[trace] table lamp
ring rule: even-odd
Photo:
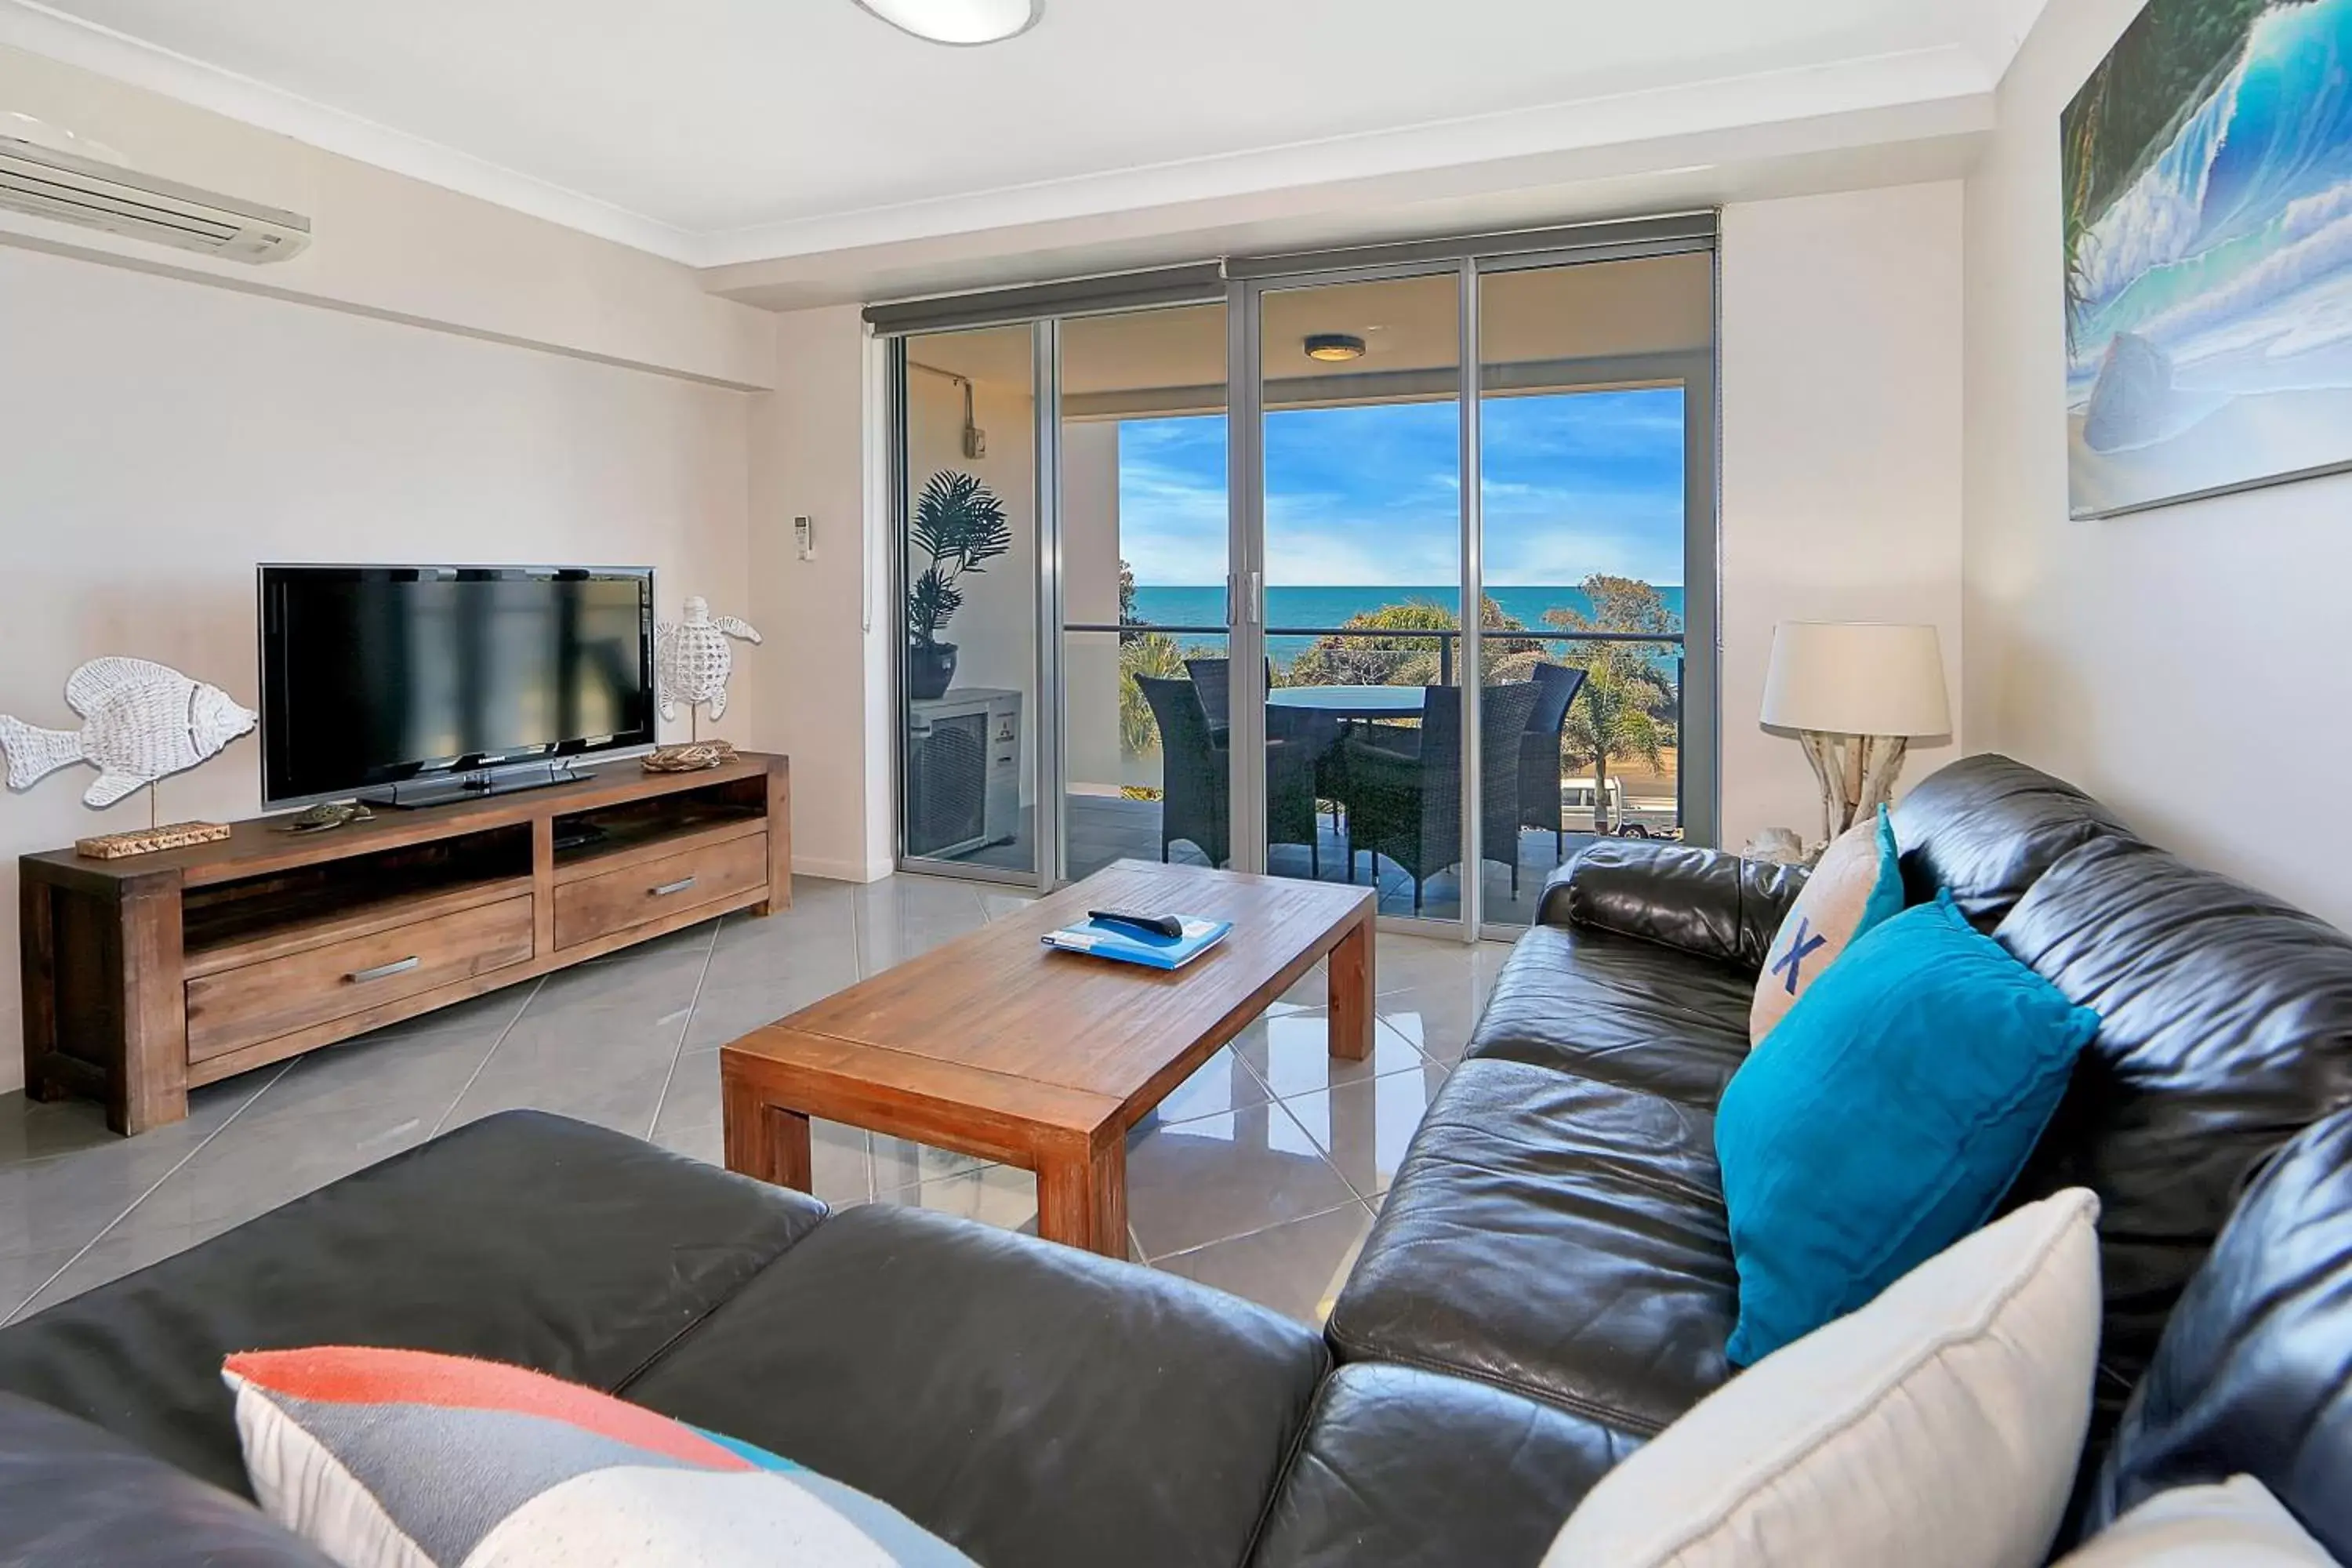
[[[1822,790],[1824,844],[1877,809],[1892,794],[1910,738],[1948,735],[1950,721],[1938,637],[1934,626],[1784,621],[1776,627],[1759,718],[1766,727],[1795,731]]]

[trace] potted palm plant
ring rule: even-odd
[[[910,696],[920,701],[944,694],[954,676],[958,648],[939,637],[964,600],[958,582],[965,573],[983,573],[985,563],[1007,552],[1012,540],[1003,502],[980,479],[968,473],[943,470],[933,475],[918,501],[910,531],[911,554],[928,555],[929,562],[908,592],[908,679]]]

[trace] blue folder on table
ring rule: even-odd
[[[1170,971],[1184,965],[1223,940],[1232,929],[1232,922],[1180,916],[1183,934],[1173,938],[1088,919],[1042,935],[1041,942],[1050,947]]]

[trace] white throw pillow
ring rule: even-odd
[[[1552,1568],[2040,1568],[2060,1526],[2087,1425],[2101,1316],[2095,1195],[2078,1188],[2027,1206],[1969,1236],[1899,1279],[1868,1305],[1783,1347],[1700,1403],[1604,1478],[1570,1517],[1544,1562]]]
[[[2059,1568],[2336,1568],[2332,1556],[2253,1476],[2240,1475],[2221,1485],[2184,1487],[2158,1494],[2132,1510],[2059,1564]]]

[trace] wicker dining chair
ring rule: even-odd
[[[1355,850],[1372,851],[1374,879],[1382,855],[1405,870],[1413,882],[1413,910],[1422,910],[1426,879],[1462,861],[1461,696],[1458,687],[1425,687],[1417,749],[1411,755],[1387,745],[1350,736],[1342,745],[1349,817],[1349,878]],[[1533,681],[1486,686],[1482,692],[1480,823],[1487,858],[1510,865],[1514,897],[1517,894],[1518,766],[1522,736],[1539,693]]]
[[[1333,832],[1341,830],[1337,786],[1340,721],[1330,714],[1281,708],[1269,704],[1266,709],[1266,739],[1291,742],[1309,753],[1315,771],[1315,794],[1319,800],[1331,803]],[[1183,661],[1208,719],[1213,741],[1221,745],[1230,743],[1230,661],[1224,658],[1199,657]],[[1271,660],[1266,662],[1266,690],[1274,688]]]
[[[1561,744],[1566,714],[1588,677],[1582,668],[1544,663],[1535,666],[1531,679],[1539,693],[1521,737],[1518,761],[1519,826],[1551,831],[1555,837],[1555,866],[1564,858],[1565,819],[1561,797]]]
[[[1136,679],[1153,713],[1164,767],[1160,851],[1165,862],[1173,842],[1190,841],[1218,867],[1231,858],[1229,750],[1213,739],[1193,681],[1139,676]],[[1320,879],[1319,841],[1315,806],[1313,758],[1288,741],[1271,741],[1266,747],[1268,839],[1275,844],[1303,844],[1309,847],[1312,874]]]
[[[1230,707],[1229,660],[1223,658],[1187,658],[1183,662],[1198,696],[1213,737],[1223,744],[1230,729]]]

